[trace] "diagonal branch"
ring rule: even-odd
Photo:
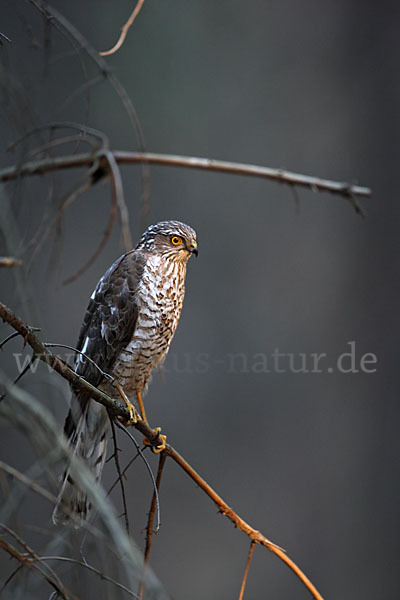
[[[122,417],[126,421],[129,417],[128,409],[122,404],[114,400],[80,377],[61,360],[50,352],[29,326],[28,326],[4,304],[0,303],[0,318],[7,322],[22,335],[26,343],[31,346],[38,359],[42,360],[76,387],[90,394],[91,398],[99,402],[107,408],[113,415]],[[312,594],[316,600],[322,600],[322,597],[309,579],[293,561],[287,555],[284,550],[275,544],[241,518],[189,464],[174,448],[167,443],[164,454],[171,457],[207,495],[217,506],[220,512],[249,537],[252,542],[263,546],[280,558],[297,576]],[[153,430],[141,420],[134,425],[153,445],[160,445],[161,441]]]
[[[340,182],[269,167],[195,157],[154,153],[119,151],[107,152],[107,160],[111,154],[117,164],[136,164],[143,163],[185,168],[189,168],[255,177],[259,177],[293,186],[304,187],[314,191],[327,192],[342,196],[354,202],[356,197],[370,197],[372,192],[369,188],[344,182]],[[89,167],[93,164],[94,158],[92,154],[77,154],[69,156],[26,162],[20,165],[16,165],[0,170],[0,181],[9,181],[24,176],[41,174],[62,169],[81,167]]]
[[[22,553],[13,546],[7,542],[4,538],[0,537],[0,548],[7,552],[12,557],[19,561],[21,565],[38,571],[44,578],[56,591],[57,595],[58,595],[65,600],[78,600],[77,597],[67,590],[54,572],[49,573],[35,561],[42,562],[39,557],[36,556],[30,548],[26,546],[28,553]]]

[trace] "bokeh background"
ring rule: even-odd
[[[361,203],[368,217],[364,221],[342,197],[298,189],[298,204],[288,186],[239,176],[152,166],[148,223],[173,217],[191,224],[198,232],[200,256],[189,264],[185,307],[164,371],[155,375],[146,399],[151,424],[161,425],[169,440],[243,518],[287,550],[326,598],[399,598],[399,389],[398,362],[399,253],[398,106],[400,101],[398,32],[400,12],[399,3],[313,1],[225,1],[193,0],[189,2],[146,2],[122,49],[106,61],[126,89],[136,109],[148,151],[199,156],[259,164],[370,186],[374,197]],[[31,269],[1,271],[1,299],[41,331],[44,340],[74,345],[88,299],[100,275],[121,252],[121,233],[118,223],[107,246],[86,274],[67,286],[61,283],[80,268],[100,241],[108,218],[111,196],[110,183],[97,184],[70,206],[37,253],[35,234],[45,218],[49,224],[60,201],[66,197],[84,172],[78,170],[7,183],[3,197],[1,253],[19,255]],[[121,102],[106,80],[70,98],[73,92],[98,75],[98,70],[27,2],[18,1],[1,3],[1,31],[13,40],[0,46],[2,72],[1,167],[13,164],[40,143],[36,137],[8,152],[8,146],[32,127],[59,120],[83,123],[104,131],[114,149],[138,150],[138,141]],[[237,598],[248,549],[248,539],[223,517],[193,483],[173,464],[167,464],[161,491],[162,527],[153,544],[151,566],[173,598]],[[129,1],[52,2],[99,51],[112,46],[133,5]],[[279,560],[258,547],[251,566],[246,597],[307,598],[309,594]],[[127,489],[134,537],[141,547],[152,488],[144,466],[137,461],[128,476]],[[69,394],[63,381],[41,369],[25,377],[21,385],[43,399],[62,427]],[[145,224],[141,211],[141,168],[135,165],[121,168],[133,236],[136,241]],[[25,471],[35,459],[29,445],[4,422],[0,437],[1,459]],[[296,369],[303,353],[308,361],[313,353],[327,353],[319,372],[291,373],[287,355],[293,353]],[[12,352],[23,352],[20,340],[1,353],[1,367],[13,378],[18,372]],[[341,373],[335,361],[350,345],[353,341],[357,372]],[[50,515],[32,503],[24,519],[50,527]],[[360,370],[360,359],[368,352],[377,356],[373,374]],[[271,356],[277,348],[285,356],[277,373]],[[121,437],[124,461],[132,455],[132,445]],[[257,372],[261,354],[267,357],[269,372]],[[113,482],[114,467],[109,463],[103,480]],[[8,558],[0,557],[5,576],[9,573]],[[70,146],[58,153],[85,149]],[[4,324],[2,338],[11,330]]]

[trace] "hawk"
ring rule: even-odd
[[[100,279],[90,299],[79,335],[75,368],[76,373],[115,399],[125,398],[134,423],[137,412],[126,398],[136,395],[142,418],[147,423],[142,397],[149,382],[152,370],[165,358],[179,321],[184,298],[187,261],[192,254],[198,255],[196,233],[192,228],[178,221],[170,220],[152,225],[145,231],[136,247],[119,257]],[[66,419],[64,430],[75,453],[84,459],[99,481],[106,457],[109,422],[107,411],[102,405],[90,398],[87,392],[72,389],[71,407]],[[76,486],[67,470],[53,515],[54,524],[65,523],[73,517],[85,519],[90,509],[90,504],[85,493]],[[161,451],[165,445],[165,436],[161,436],[164,444],[155,450]]]

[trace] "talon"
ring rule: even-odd
[[[121,417],[119,419],[122,424],[127,427],[136,424],[137,422],[141,420],[141,418],[138,412],[134,406],[133,405],[133,404],[129,402],[130,401],[126,402],[126,407],[129,413],[129,418],[125,419]]]
[[[114,380],[114,384],[121,396],[124,402],[129,413],[129,417],[130,418],[126,419],[119,417],[120,422],[126,427],[132,425],[136,424],[138,421],[142,420],[138,412],[131,402],[130,402],[121,386],[116,382]]]
[[[143,443],[147,446],[151,446],[152,451],[157,454],[162,452],[165,449],[167,436],[162,434],[160,434],[161,428],[162,427],[158,427],[154,429],[153,430],[154,434],[157,435],[157,440],[160,439],[162,444],[158,444],[156,447],[153,442],[152,442],[146,438],[143,438]]]

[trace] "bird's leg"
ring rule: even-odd
[[[158,436],[161,440],[161,445],[155,446],[146,438],[143,439],[143,444],[152,446],[152,450],[154,453],[158,453],[162,452],[165,448],[166,442],[166,436],[161,434],[160,435],[161,428],[157,427],[158,428],[153,429],[153,433]],[[144,407],[141,391],[136,393],[138,402],[143,421],[148,425],[149,425]]]
[[[118,382],[114,381],[114,384],[125,404],[129,413],[129,419],[125,420],[121,419],[121,421],[125,426],[129,426],[135,424],[139,421],[142,420],[139,414],[136,409],[133,405],[129,400],[124,391],[122,387]]]
[[[148,422],[144,406],[141,392],[137,391],[136,394],[140,411],[142,418],[142,419],[148,426]]]

